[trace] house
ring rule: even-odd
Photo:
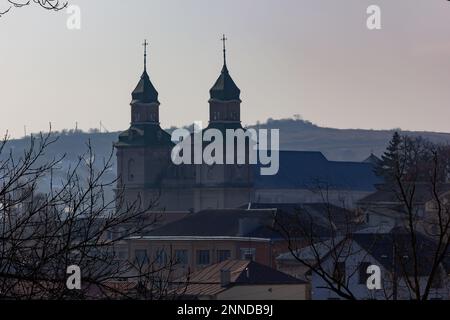
[[[269,266],[274,266],[275,257],[274,250],[282,239],[280,235],[270,228],[273,220],[274,210],[222,209],[224,210],[205,210],[197,213],[193,213],[180,220],[166,225],[146,233],[140,236],[132,237],[126,240],[128,256],[131,261],[144,262],[148,263],[155,262],[162,265],[172,261],[181,274],[198,271],[210,265],[231,259],[251,260]],[[285,247],[279,251],[286,251]]]
[[[247,260],[228,260],[210,266],[203,269],[192,274],[187,278],[183,278],[174,282],[178,289],[178,295],[182,298],[187,299],[210,300],[306,300],[310,299],[309,285],[308,283],[256,262]]]
[[[384,231],[369,229],[359,231],[349,237],[339,237],[309,246],[294,252],[295,256],[290,252],[277,256],[277,266],[279,270],[305,280],[309,280],[311,284],[311,295],[313,300],[337,300],[343,298],[329,288],[327,284],[321,276],[298,261],[296,257],[312,265],[316,271],[319,266],[336,280],[341,279],[342,282],[357,299],[391,299],[408,300],[414,298],[413,293],[407,283],[407,279],[412,281],[415,274],[414,268],[412,247],[410,241],[410,235],[404,228],[394,228]],[[418,252],[417,274],[421,288],[423,292],[430,275],[435,244],[424,235],[418,234],[416,239]],[[439,266],[433,281],[429,299],[450,299],[450,256],[449,254]],[[367,286],[367,268],[370,264],[380,267],[382,288],[378,290],[369,290]],[[337,286],[337,280],[333,283]]]
[[[296,225],[303,221],[305,226],[312,229],[319,238],[326,238],[337,232],[337,226],[345,222],[348,216],[354,217],[352,212],[332,205],[316,204],[259,204],[249,203],[248,208],[213,210],[205,210],[190,214],[181,219],[125,240],[125,246],[121,247],[128,252],[126,256],[132,261],[164,264],[171,261],[176,263],[176,268],[186,273],[197,271],[207,266],[230,259],[251,260],[274,268],[276,264],[275,258],[280,254],[288,250],[288,241],[279,226],[287,227],[291,230],[302,226]],[[327,218],[330,212],[334,215],[331,221]],[[301,237],[294,239],[302,244]]]
[[[407,221],[408,217],[404,201],[401,200],[401,193],[397,188],[386,185],[380,185],[375,192],[359,200],[357,205],[359,210],[364,216],[367,227],[385,226],[393,228],[396,225],[404,225]],[[408,194],[410,194],[414,188],[412,203],[414,207],[414,217],[417,222],[422,222],[422,230],[435,233],[431,228],[435,221],[437,212],[436,199],[436,195],[438,196],[443,205],[443,210],[449,210],[450,196],[450,184],[447,183],[439,184],[434,191],[431,183],[416,183],[408,187]]]

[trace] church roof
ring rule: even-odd
[[[276,175],[270,176],[264,176],[260,174],[261,164],[254,166],[255,182],[255,188],[260,189],[305,189],[323,188],[353,190],[376,191],[375,185],[381,182],[380,178],[375,175],[373,165],[369,163],[353,162],[330,161],[320,152],[292,151],[280,151],[279,158],[279,171]]]
[[[228,70],[228,69],[225,63],[219,77],[210,91],[210,97],[212,100],[227,101],[233,101],[237,100],[240,101],[240,90],[235,83],[231,77]]]
[[[158,93],[157,91],[151,82],[148,74],[146,70],[144,70],[139,82],[136,87],[132,93],[132,103],[140,102],[141,103],[159,103],[158,98]]]
[[[173,147],[173,143],[171,140],[171,136],[158,125],[150,124],[134,124],[126,131],[122,132],[119,136],[119,141],[115,144],[117,148],[118,147],[126,147],[137,146],[141,147],[150,146],[168,146]]]
[[[374,165],[378,165],[381,161],[381,159],[376,156],[372,153],[371,154],[368,158],[363,161],[363,163],[369,163]]]

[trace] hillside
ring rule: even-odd
[[[322,151],[329,160],[354,161],[361,161],[368,157],[372,151],[375,155],[381,155],[393,134],[392,130],[339,129],[320,127],[304,120],[285,119],[277,120],[269,119],[266,123],[250,126],[251,128],[274,129],[280,129],[280,145],[282,150]],[[60,137],[46,152],[46,157],[51,158],[63,154],[67,154],[66,160],[70,162],[75,161],[79,155],[86,151],[86,143],[90,140],[98,159],[108,157],[117,138],[119,132],[104,133],[94,132],[66,131],[61,133],[54,133]],[[450,133],[424,132],[415,132],[403,131],[403,134],[414,136],[422,136],[439,143],[450,143]],[[18,156],[29,143],[29,137],[24,139],[12,140],[8,143],[8,147]]]
[[[269,119],[266,123],[258,126],[260,128],[275,129],[280,128],[280,144],[282,149],[287,150],[321,151],[329,160],[352,161],[362,161],[372,153],[379,156],[384,152],[388,142],[392,136],[395,130],[375,130],[353,129],[338,129],[322,127],[317,126],[307,121],[301,120],[287,119],[277,120]],[[450,142],[450,133],[407,131],[402,131],[402,134],[406,134],[412,136],[422,136],[436,143],[441,143],[446,144]]]

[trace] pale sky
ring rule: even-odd
[[[142,43],[146,37],[150,43],[149,72],[153,83],[159,92],[161,125],[165,127],[189,124],[197,120],[207,121],[209,90],[218,76],[222,65],[220,36],[224,33],[228,36],[228,62],[230,73],[242,91],[242,116],[244,125],[272,118],[292,117],[295,113],[319,125],[340,128],[406,129],[450,132],[450,2],[443,0],[166,0],[73,0],[81,9],[81,31],[71,31],[66,28],[67,13],[63,11],[55,13],[32,7],[13,9],[0,20],[0,131],[8,131],[15,137],[22,137],[26,125],[28,133],[46,130],[50,121],[54,129],[74,128],[76,121],[83,130],[98,126],[101,120],[109,130],[124,130],[129,126],[131,94],[143,70]],[[366,27],[366,8],[372,4],[380,5],[382,12],[382,31],[369,31]],[[5,8],[6,0],[0,0],[0,10]]]

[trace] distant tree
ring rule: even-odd
[[[394,175],[401,169],[396,166],[400,163],[399,162],[401,150],[402,138],[398,132],[396,131],[393,135],[386,150],[382,156],[377,168],[375,169],[378,175],[388,179]]]
[[[17,0],[7,0],[7,1],[9,5],[7,8],[2,11],[0,11],[0,17],[5,14],[9,12],[13,7],[15,8],[19,8],[30,5],[35,4],[46,10],[60,11],[68,6],[68,1],[52,0],[21,0],[23,1]],[[0,10],[2,10],[1,7]]]

